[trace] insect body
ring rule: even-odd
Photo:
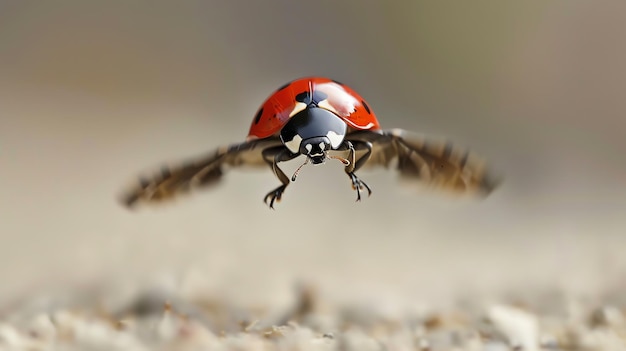
[[[394,160],[401,176],[427,184],[459,192],[480,192],[487,195],[498,184],[488,176],[483,163],[478,161],[466,151],[459,150],[446,142],[432,142],[400,129],[382,130],[375,115],[363,98],[349,87],[333,80],[317,77],[308,77],[293,81],[280,88],[266,100],[256,113],[245,142],[219,148],[208,155],[178,167],[166,168],[150,179],[141,179],[139,186],[127,193],[123,201],[130,207],[141,200],[152,201],[168,199],[181,192],[215,183],[220,180],[226,166],[268,166],[282,184],[267,194],[264,200],[272,209],[276,201],[280,201],[285,190],[290,183],[290,179],[279,167],[279,163],[304,155],[305,161],[291,178],[294,182],[300,169],[307,164],[321,164],[330,159],[336,159],[344,163],[344,169],[357,195],[357,201],[361,200],[361,192],[365,190],[371,195],[371,189],[355,173],[364,166],[380,166],[389,167]]]

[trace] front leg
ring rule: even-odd
[[[372,151],[372,143],[365,141],[345,141],[339,149],[349,151],[348,160],[350,161],[348,165],[346,165],[345,170],[346,174],[350,177],[352,183],[352,187],[357,193],[357,201],[361,201],[361,191],[365,188],[368,192],[368,196],[371,196],[372,192],[368,185],[356,176],[355,172],[363,166],[370,158]],[[356,160],[356,150],[365,150],[365,153]]]
[[[278,165],[279,162],[288,161],[300,155],[298,154],[294,154],[284,147],[275,147],[263,150],[263,158],[270,167],[277,178],[281,181],[282,185],[271,191],[264,197],[264,201],[272,210],[275,201],[281,201],[282,194],[290,182],[289,178],[285,174]]]

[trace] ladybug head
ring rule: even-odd
[[[283,143],[291,152],[295,154],[299,153],[307,156],[307,160],[314,164],[321,164],[326,160],[328,150],[337,149],[342,143],[346,134],[347,126],[339,117],[332,112],[328,110],[314,106],[310,106],[295,114],[282,129],[280,133],[280,137]]]

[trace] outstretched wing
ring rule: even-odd
[[[351,139],[370,141],[373,145],[372,154],[365,166],[381,166],[388,167],[395,162],[400,175],[408,181],[416,180],[425,185],[444,190],[450,190],[457,193],[478,193],[486,196],[499,185],[500,180],[488,172],[485,161],[476,155],[466,150],[456,147],[449,142],[429,140],[419,135],[399,129],[393,129],[380,132],[358,132],[350,135]]]
[[[123,194],[121,200],[126,206],[130,207],[142,201],[147,202],[155,202],[169,199],[181,193],[187,192],[195,188],[207,187],[219,183],[226,167],[252,166],[254,167],[267,166],[263,159],[262,153],[264,149],[278,146],[282,144],[279,138],[267,138],[253,140],[238,144],[221,147],[206,156],[183,163],[177,166],[163,166],[160,171],[150,177],[141,177],[138,184]]]

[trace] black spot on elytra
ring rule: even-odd
[[[327,94],[324,93],[319,91],[315,91],[313,92],[313,96],[312,98],[309,91],[306,91],[299,94],[295,97],[296,101],[301,102],[307,105],[312,104],[318,104],[319,102],[324,100],[328,98]]]
[[[300,93],[295,97],[296,101],[301,102],[307,104],[310,102],[310,95],[308,91],[306,91],[301,93]]]
[[[372,114],[371,113],[370,109],[366,102],[362,100],[361,102],[368,114]]]
[[[296,95],[295,100],[299,102],[304,102],[302,103],[308,104],[310,101],[310,96],[308,92],[307,90],[307,92],[303,92]]]
[[[260,122],[261,117],[263,113],[263,108],[260,108],[260,109],[257,113],[254,120],[254,123],[257,124]]]

